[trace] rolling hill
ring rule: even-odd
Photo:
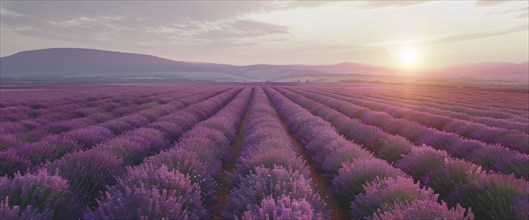
[[[528,70],[529,63],[479,63],[465,64],[421,71],[416,77],[405,77],[399,74],[400,70],[366,64],[346,62],[337,64],[325,65],[277,65],[261,64],[242,66],[223,64],[177,61],[149,55],[77,48],[52,48],[48,49],[25,51],[0,58],[0,76],[3,82],[14,81],[78,82],[169,81],[208,81],[231,82],[266,81],[318,81],[335,82],[343,80],[354,80],[398,82],[403,80],[412,81],[431,79],[445,79],[469,82],[474,81],[527,82],[529,77]]]

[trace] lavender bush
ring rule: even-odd
[[[82,207],[75,199],[70,192],[68,181],[56,175],[49,175],[46,170],[39,170],[36,174],[16,175],[11,179],[4,177],[0,178],[0,199],[6,203],[2,205],[10,207],[11,211],[18,210],[19,217],[22,218],[26,215],[44,216],[51,215],[57,219],[62,219],[77,216],[79,215]],[[9,208],[5,206],[4,209]]]
[[[460,220],[475,219],[472,213],[466,210],[459,205],[454,208],[450,209],[447,207],[446,203],[439,203],[429,200],[417,200],[410,203],[405,202],[396,204],[394,209],[390,211],[378,213],[375,213],[373,217],[374,220],[396,219],[449,219]]]
[[[50,174],[57,174],[68,181],[70,191],[74,193],[79,200],[91,206],[95,205],[95,199],[102,196],[101,191],[105,189],[106,186],[115,184],[115,180],[114,175],[117,175],[123,172],[123,165],[121,160],[103,151],[86,151],[69,154],[57,161],[49,164],[47,167]]]
[[[253,210],[245,211],[241,219],[251,220],[252,219],[324,219],[321,213],[314,213],[314,211],[309,203],[303,199],[299,200],[292,199],[288,196],[283,196],[277,200],[272,197],[265,198],[261,202],[261,204],[257,210]]]
[[[23,172],[23,173],[28,169],[29,169],[31,162],[19,156],[17,156],[15,152],[11,150],[5,150],[7,151],[0,152],[0,175],[3,176],[10,176],[14,175],[17,171]]]
[[[353,200],[355,196],[364,191],[363,185],[368,183],[378,178],[386,178],[384,177],[394,178],[398,176],[406,176],[403,172],[390,166],[384,161],[377,159],[365,159],[363,160],[359,160],[352,162],[347,162],[339,169],[336,177],[332,181],[334,190],[337,198],[348,204]]]
[[[422,200],[437,201],[438,197],[431,189],[423,189],[419,184],[408,178],[399,177],[394,178],[378,179],[364,185],[364,192],[357,196],[351,204],[351,216],[354,218],[364,218],[372,215],[376,212],[382,212],[394,210],[396,204],[400,202],[412,202],[418,200]]]
[[[259,167],[255,169],[255,173],[250,174],[248,177],[242,179],[236,188],[231,193],[223,215],[226,218],[232,218],[236,216],[242,216],[246,211],[257,212],[262,200],[269,197],[280,198],[287,195],[292,199],[300,200],[305,199],[309,203],[317,207],[321,208],[325,206],[324,203],[317,193],[316,194],[310,182],[298,172],[279,167],[271,169],[269,168]]]
[[[529,200],[529,184],[527,181],[518,179],[512,176],[499,175],[495,174],[489,175],[482,175],[470,182],[470,183],[458,186],[454,193],[450,197],[448,200],[454,203],[458,202],[465,206],[471,206],[476,218],[481,219],[520,219],[521,213],[527,213],[527,203],[520,202]]]
[[[29,206],[23,209],[22,210],[20,206],[9,206],[9,201],[7,197],[6,200],[1,202],[0,203],[0,215],[3,219],[10,220],[46,220],[53,219],[53,211],[51,210],[44,210],[46,211],[40,213],[36,210]]]
[[[445,159],[449,155],[444,151],[439,151],[426,146],[424,146],[417,148],[413,148],[412,151],[403,158],[396,163],[394,166],[402,170],[406,173],[410,175],[415,179],[419,179],[430,170],[432,170],[442,165]]]
[[[191,184],[188,177],[176,171],[169,171],[165,165],[159,168],[151,165],[147,164],[134,168],[128,168],[126,176],[118,179],[118,183],[107,192],[105,202],[98,201],[98,209],[85,215],[86,219],[117,218],[163,218],[180,219],[189,218],[193,219],[198,218],[202,219],[208,218],[207,213],[201,202],[200,188],[196,185]]]

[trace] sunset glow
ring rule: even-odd
[[[413,69],[417,68],[420,61],[420,55],[418,51],[413,47],[404,47],[397,50],[394,55],[395,57],[401,65],[401,68],[406,69]]]

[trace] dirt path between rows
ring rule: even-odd
[[[243,145],[244,136],[244,132],[246,129],[248,119],[249,111],[249,107],[253,98],[253,93],[256,91],[252,91],[252,94],[249,99],[246,108],[243,118],[238,128],[237,136],[235,140],[232,145],[231,150],[229,157],[223,165],[221,173],[219,179],[219,192],[215,199],[216,210],[212,218],[215,220],[222,220],[222,212],[229,196],[229,194],[232,188],[231,181],[230,177],[234,170],[235,170],[237,161],[240,155],[241,149]]]
[[[279,114],[275,105],[270,98],[270,101],[276,111],[276,114],[279,119],[281,124],[287,132],[292,142],[300,156],[305,160],[308,167],[310,171],[311,177],[317,191],[321,197],[325,201],[327,206],[326,208],[331,211],[331,219],[336,220],[349,219],[349,215],[348,211],[339,206],[336,200],[333,195],[332,188],[332,183],[323,177],[317,167],[312,160],[312,158],[305,151],[302,145],[292,133],[283,118]]]

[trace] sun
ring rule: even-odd
[[[404,69],[416,69],[419,63],[420,59],[420,55],[418,50],[414,47],[410,46],[405,46],[407,47],[402,47],[398,49],[394,52],[394,56],[398,64]]]

